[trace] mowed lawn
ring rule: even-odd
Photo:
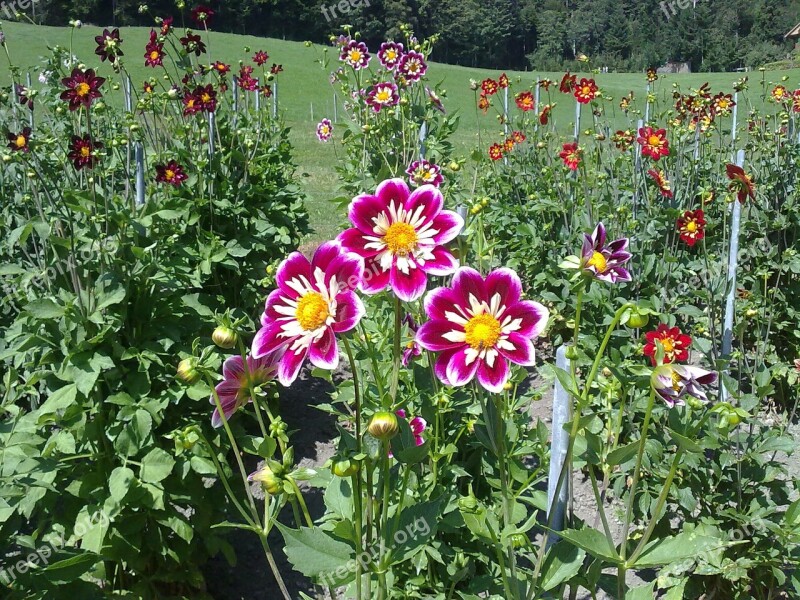
[[[222,60],[237,69],[240,61],[248,62],[255,51],[263,49],[269,53],[271,62],[281,63],[284,69],[278,83],[280,112],[292,131],[291,138],[295,146],[301,184],[308,197],[308,206],[316,239],[325,239],[336,234],[339,218],[331,218],[329,199],[336,195],[335,155],[333,145],[319,143],[314,134],[316,122],[323,117],[333,118],[334,89],[328,79],[330,67],[336,65],[337,55],[333,48],[328,48],[329,70],[323,69],[320,62],[326,47],[315,45],[307,48],[303,43],[211,32],[208,37],[210,60]],[[102,32],[102,24],[85,26],[79,30],[3,22],[12,63],[30,72],[35,82],[43,57],[50,54],[49,48],[59,45],[69,49],[85,64],[96,69],[101,76],[112,78],[118,77],[107,63],[100,63],[95,53],[94,37]],[[457,152],[466,155],[477,145],[479,126],[484,140],[499,138],[501,129],[492,112],[487,117],[476,113],[475,92],[470,89],[470,81],[499,76],[500,72],[432,63],[428,72],[429,85],[440,84],[445,91],[443,101],[448,111],[460,114],[460,127],[455,141]],[[646,87],[644,73],[602,73],[593,76],[604,93],[613,97],[614,101],[608,104],[608,118],[615,129],[630,126],[639,116],[626,117],[617,107],[619,99],[631,91],[636,94],[638,108],[643,106]],[[731,92],[733,82],[742,77],[741,73],[703,73],[687,75],[661,75],[655,91],[667,100],[676,83],[684,92],[708,82],[713,91]],[[143,57],[150,28],[122,28],[124,63],[138,89],[143,80],[158,74],[158,70],[145,67]],[[763,104],[763,91],[787,76],[786,86],[792,90],[800,85],[800,70],[764,72],[751,72],[747,100],[754,105]],[[574,102],[551,87],[551,93],[557,104],[551,116],[566,138],[572,130],[574,119]],[[525,72],[507,71],[515,91],[530,88],[538,78],[548,77],[558,82],[564,73]],[[6,89],[10,80],[8,65],[4,59],[0,67],[0,80]],[[122,104],[122,94],[106,88],[107,101]],[[583,110],[582,128],[591,127],[591,111]]]

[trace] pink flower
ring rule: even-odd
[[[236,411],[248,402],[251,402],[250,387],[256,387],[273,379],[276,372],[280,353],[271,353],[255,360],[252,356],[247,357],[247,374],[241,356],[231,356],[223,363],[223,380],[215,387],[226,421],[230,419]],[[222,426],[222,419],[216,407],[212,416],[212,426],[216,428]],[[210,400],[212,406],[216,404],[213,394]]]
[[[416,187],[421,185],[428,184],[439,187],[444,179],[439,166],[426,160],[418,160],[412,162],[406,171],[412,186]]]
[[[421,349],[414,339],[407,343],[403,351],[401,362],[404,367],[408,367],[413,359],[421,355]],[[419,328],[411,314],[407,314],[403,321],[404,324],[408,325],[411,334],[415,337]]]
[[[317,126],[316,130],[316,134],[319,141],[323,142],[327,142],[331,138],[333,131],[333,126],[330,120],[324,117]]]
[[[444,202],[441,192],[432,185],[423,185],[412,193],[404,181],[396,178],[382,182],[374,195],[360,195],[353,200],[349,208],[349,218],[354,228],[344,231],[338,238],[344,248],[365,258],[365,274],[360,286],[366,294],[375,294],[390,286],[399,299],[411,302],[421,297],[427,286],[427,275],[446,276],[457,270],[457,261],[444,245],[456,238],[464,225],[463,219],[454,212],[442,210]]]
[[[340,59],[350,66],[355,70],[359,70],[367,67],[371,58],[366,45],[362,42],[351,40],[342,47],[340,55]]]
[[[424,439],[422,435],[425,431],[427,427],[427,422],[424,418],[416,416],[412,418],[408,421],[417,446],[420,446],[424,444]],[[400,408],[395,414],[399,417],[408,420],[406,411]]]
[[[398,88],[393,82],[385,82],[374,85],[366,95],[366,103],[371,106],[374,112],[380,112],[381,108],[385,107],[396,106],[399,102]]]
[[[415,51],[410,51],[401,57],[398,67],[399,72],[408,82],[415,82],[420,80],[426,73],[428,67],[423,54]]]
[[[334,241],[321,244],[310,261],[299,252],[292,253],[279,267],[277,273],[278,288],[269,295],[261,321],[262,327],[255,336],[252,346],[253,357],[259,358],[275,352],[285,351],[278,366],[278,380],[287,387],[295,380],[307,356],[316,367],[332,370],[339,365],[339,353],[335,335],[353,329],[365,313],[364,306],[354,291],[363,277],[364,266],[361,258],[344,250],[339,243]]]
[[[383,42],[378,52],[378,59],[382,66],[388,70],[393,70],[398,64],[404,53],[404,47],[402,43],[388,42]]]
[[[442,382],[454,386],[463,386],[477,377],[479,384],[491,392],[501,393],[510,376],[509,362],[525,366],[534,366],[535,352],[532,340],[544,331],[549,317],[549,310],[539,303],[520,299],[522,291],[521,281],[515,272],[506,268],[496,269],[484,279],[477,271],[463,266],[455,274],[451,287],[438,288],[425,297],[425,309],[429,320],[421,326],[417,334],[417,342],[427,350],[440,353],[435,365],[435,373]]]

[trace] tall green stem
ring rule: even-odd
[[[394,337],[393,350],[393,369],[390,393],[393,402],[396,403],[399,383],[399,376],[401,365],[401,340],[402,318],[402,306],[400,298],[395,298],[395,305]]]

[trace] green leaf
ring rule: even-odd
[[[77,579],[86,573],[100,561],[100,557],[92,553],[85,552],[73,556],[69,558],[55,562],[43,569],[42,574],[46,579],[52,583],[67,583]]]
[[[392,552],[393,565],[409,559],[416,551],[427,543],[436,533],[440,516],[440,510],[441,498],[432,501],[420,503],[402,510],[395,534],[389,542],[389,546]]]
[[[103,294],[94,312],[98,312],[112,305],[121,303],[125,298],[127,293],[124,287],[120,286],[112,292]]]
[[[580,572],[585,556],[585,551],[566,540],[561,540],[552,547],[548,553],[543,566],[541,581],[541,590],[546,591],[554,589],[568,581]]]
[[[700,445],[686,437],[669,428],[666,428],[670,435],[675,441],[680,448],[689,453],[702,453],[703,449]]]
[[[175,463],[174,458],[161,448],[155,448],[146,455],[142,461],[140,476],[142,481],[150,483],[157,483],[169,476]]]
[[[122,501],[130,489],[131,483],[135,481],[135,475],[132,470],[126,467],[117,467],[112,472],[109,478],[109,492],[112,498],[118,502]]]
[[[597,530],[592,528],[588,528],[580,530],[567,530],[555,533],[564,539],[587,552],[594,557],[601,559],[616,565],[621,563],[621,561],[614,548],[610,546],[608,540],[604,534]]]
[[[62,317],[64,314],[64,307],[59,305],[52,300],[48,299],[41,299],[28,303],[25,307],[25,312],[26,312],[36,318],[43,319],[53,319]]]
[[[335,539],[319,528],[309,528],[303,527],[297,530],[289,528],[276,522],[276,526],[282,533],[285,543],[284,552],[294,568],[306,576],[333,587],[344,584],[353,579],[355,572],[355,552],[348,544]]]
[[[625,600],[652,600],[654,597],[654,589],[655,581],[654,581],[646,585],[631,589],[625,594]]]
[[[76,384],[72,383],[61,388],[52,393],[40,408],[39,413],[43,415],[54,413],[67,408],[75,403],[78,391]]]
[[[636,441],[616,449],[609,454],[606,461],[608,465],[613,466],[619,465],[627,461],[635,456],[638,450],[640,443]]]
[[[635,567],[640,568],[661,566],[695,557],[702,554],[725,547],[727,544],[721,539],[705,534],[698,530],[692,530],[682,532],[674,536],[659,539],[650,543],[635,563]]]
[[[566,392],[570,394],[574,398],[579,398],[580,394],[576,386],[573,377],[565,370],[549,365],[545,365],[545,368],[550,370]]]

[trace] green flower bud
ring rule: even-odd
[[[212,335],[212,339],[217,346],[224,349],[231,349],[237,344],[237,333],[229,327],[225,326],[219,326],[214,331]]]
[[[359,467],[358,463],[347,460],[341,460],[334,463],[332,467],[332,471],[334,475],[344,478],[349,477],[355,474],[359,471]]]
[[[477,499],[471,495],[469,496],[459,498],[458,503],[459,509],[464,512],[473,513],[477,511],[479,506]]]
[[[199,381],[201,377],[201,375],[197,368],[199,362],[196,357],[191,357],[182,360],[179,364],[177,370],[177,378],[188,385],[193,385]]]
[[[282,494],[284,490],[282,481],[272,470],[266,463],[261,469],[253,473],[248,477],[248,481],[253,481],[261,483],[263,489],[270,495],[275,496]]]
[[[368,426],[368,431],[370,435],[382,441],[388,441],[397,434],[399,429],[396,415],[393,412],[383,411],[374,414]]]
[[[649,322],[649,315],[640,313],[636,308],[631,310],[628,322],[628,326],[635,329],[640,329],[646,327]]]

